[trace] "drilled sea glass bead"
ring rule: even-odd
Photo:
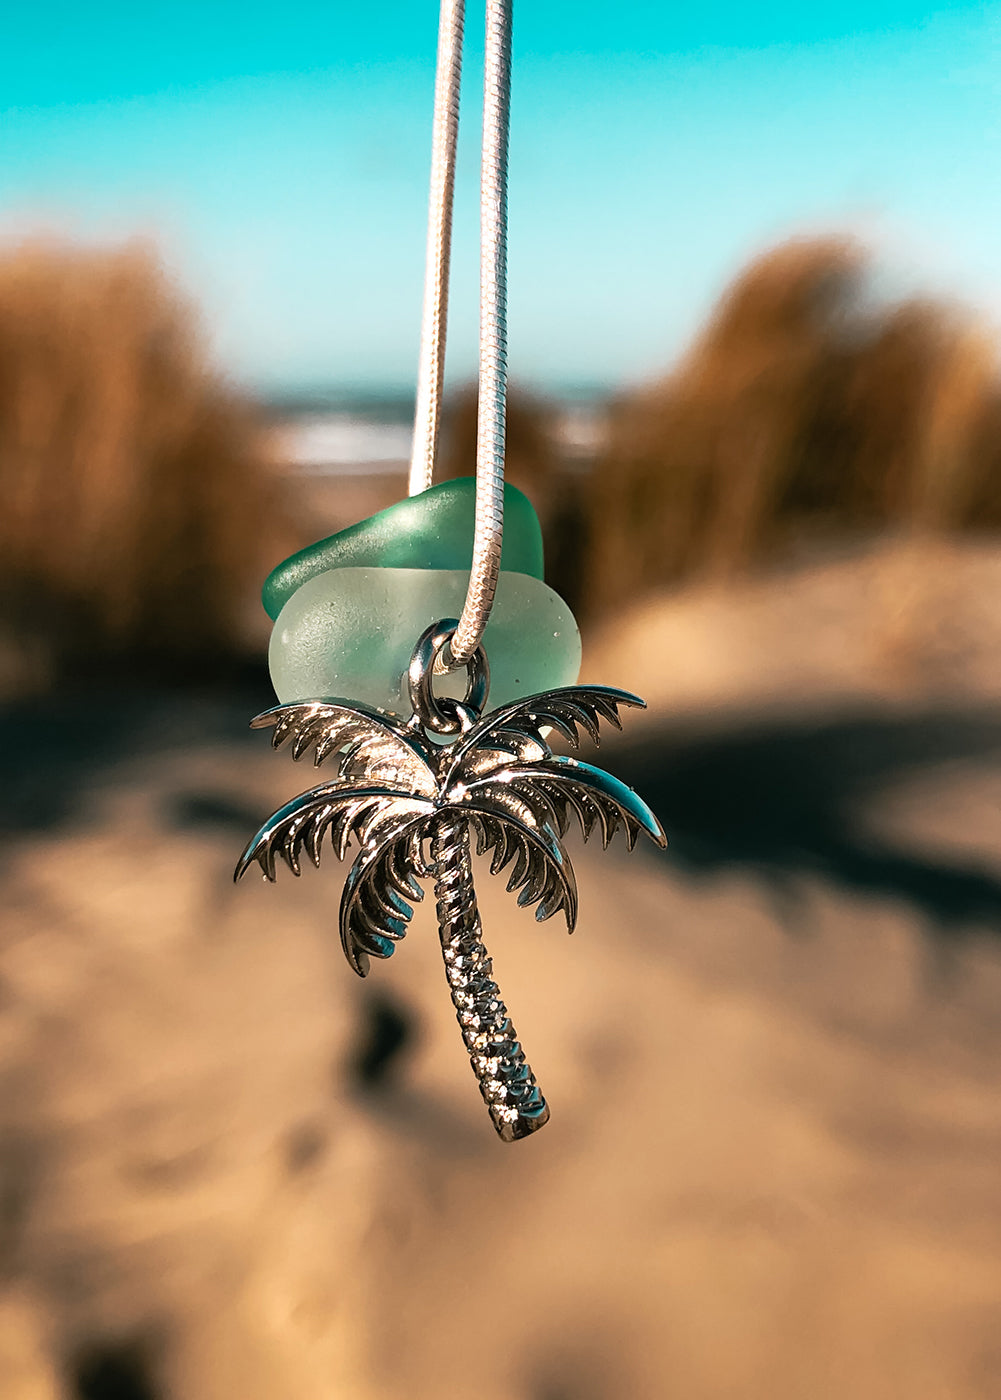
[[[416,642],[426,627],[442,618],[460,616],[468,583],[467,569],[372,567],[338,567],[316,574],[297,586],[281,607],[272,634],[269,657],[272,682],[281,703],[324,697],[363,701],[409,718],[410,708],[403,681]],[[525,572],[500,572],[495,602],[483,639],[492,678],[487,708],[549,689],[573,684],[578,677],[581,655],[580,635],[569,608],[545,583]],[[465,691],[465,669],[441,678],[436,693],[461,698]]]

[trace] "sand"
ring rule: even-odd
[[[9,708],[2,721],[5,754],[0,1114],[0,1394],[7,1400],[664,1400],[969,1400],[1001,1394],[1001,943],[1001,729],[995,716],[1000,653],[983,634],[981,584],[955,591],[955,634],[974,640],[943,668],[937,632],[904,619],[904,643],[890,648],[871,578],[900,566],[887,558],[786,574],[728,597],[696,591],[629,617],[589,648],[591,678],[648,685],[657,707],[604,760],[650,794],[673,838],[670,852],[577,849],[582,913],[576,935],[535,923],[485,870],[479,873],[485,931],[508,1004],[553,1110],[545,1131],[513,1147],[495,1140],[463,1056],[426,903],[396,956],[361,984],[344,964],[335,935],[339,869],[232,886],[232,863],[257,821],[309,779],[242,727],[259,693],[81,695]],[[970,576],[995,578],[998,561],[975,555]]]

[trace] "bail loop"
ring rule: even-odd
[[[458,626],[458,619],[450,618],[441,620],[426,629],[415,646],[407,675],[407,686],[415,718],[426,731],[442,736],[459,734],[475,722],[484,708],[489,688],[489,667],[484,649],[480,645],[465,664],[468,678],[466,695],[462,701],[436,696],[433,689],[433,677],[437,664],[446,658],[446,650]]]

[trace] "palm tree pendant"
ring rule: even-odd
[[[482,715],[490,680],[482,647],[468,665],[467,695],[462,702],[435,696],[431,676],[457,625],[449,618],[427,629],[417,644],[406,680],[414,713],[408,722],[377,708],[332,698],[276,706],[251,721],[254,728],[272,727],[274,748],[289,740],[294,760],[313,749],[315,765],[331,760],[333,776],[276,810],[251,840],[237,864],[237,880],[257,860],[266,879],[273,882],[279,854],[298,877],[304,850],[318,867],[326,833],[339,860],[353,840],[360,848],[345,881],[340,907],[340,937],[347,960],[358,975],[367,975],[370,957],[387,958],[406,933],[415,903],[424,898],[420,880],[433,878],[441,944],[451,996],[472,1067],[497,1132],[505,1142],[525,1137],[545,1124],[550,1112],[521,1048],[496,983],[482,938],[471,867],[470,834],[475,835],[477,855],[489,854],[491,874],[509,869],[507,888],[542,921],[561,911],[572,933],[577,915],[577,884],[563,840],[575,816],[586,839],[597,827],[604,847],[621,827],[631,849],[640,830],[662,847],[667,841],[657,818],[633,790],[596,766],[553,754],[545,736],[552,729],[577,748],[581,729],[597,743],[601,719],[619,727],[618,707],[645,707],[642,699],[621,690],[594,686],[568,687],[525,698]]]

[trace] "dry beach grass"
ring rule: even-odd
[[[84,249],[52,241],[30,241],[7,250],[0,262],[0,623],[30,671],[46,675],[101,659],[158,659],[167,666],[207,665],[247,647],[247,605],[267,564],[289,546],[293,535],[282,521],[272,453],[261,416],[211,369],[195,312],[173,286],[151,249],[137,243],[108,251]]]
[[[753,261],[723,297],[704,332],[672,373],[615,403],[605,446],[586,489],[591,556],[586,602],[590,614],[609,613],[642,593],[695,575],[725,579],[789,551],[887,530],[920,535],[996,529],[1001,521],[1001,380],[995,335],[973,312],[922,298],[889,303],[873,295],[871,262],[862,248],[840,239],[791,241]]]

